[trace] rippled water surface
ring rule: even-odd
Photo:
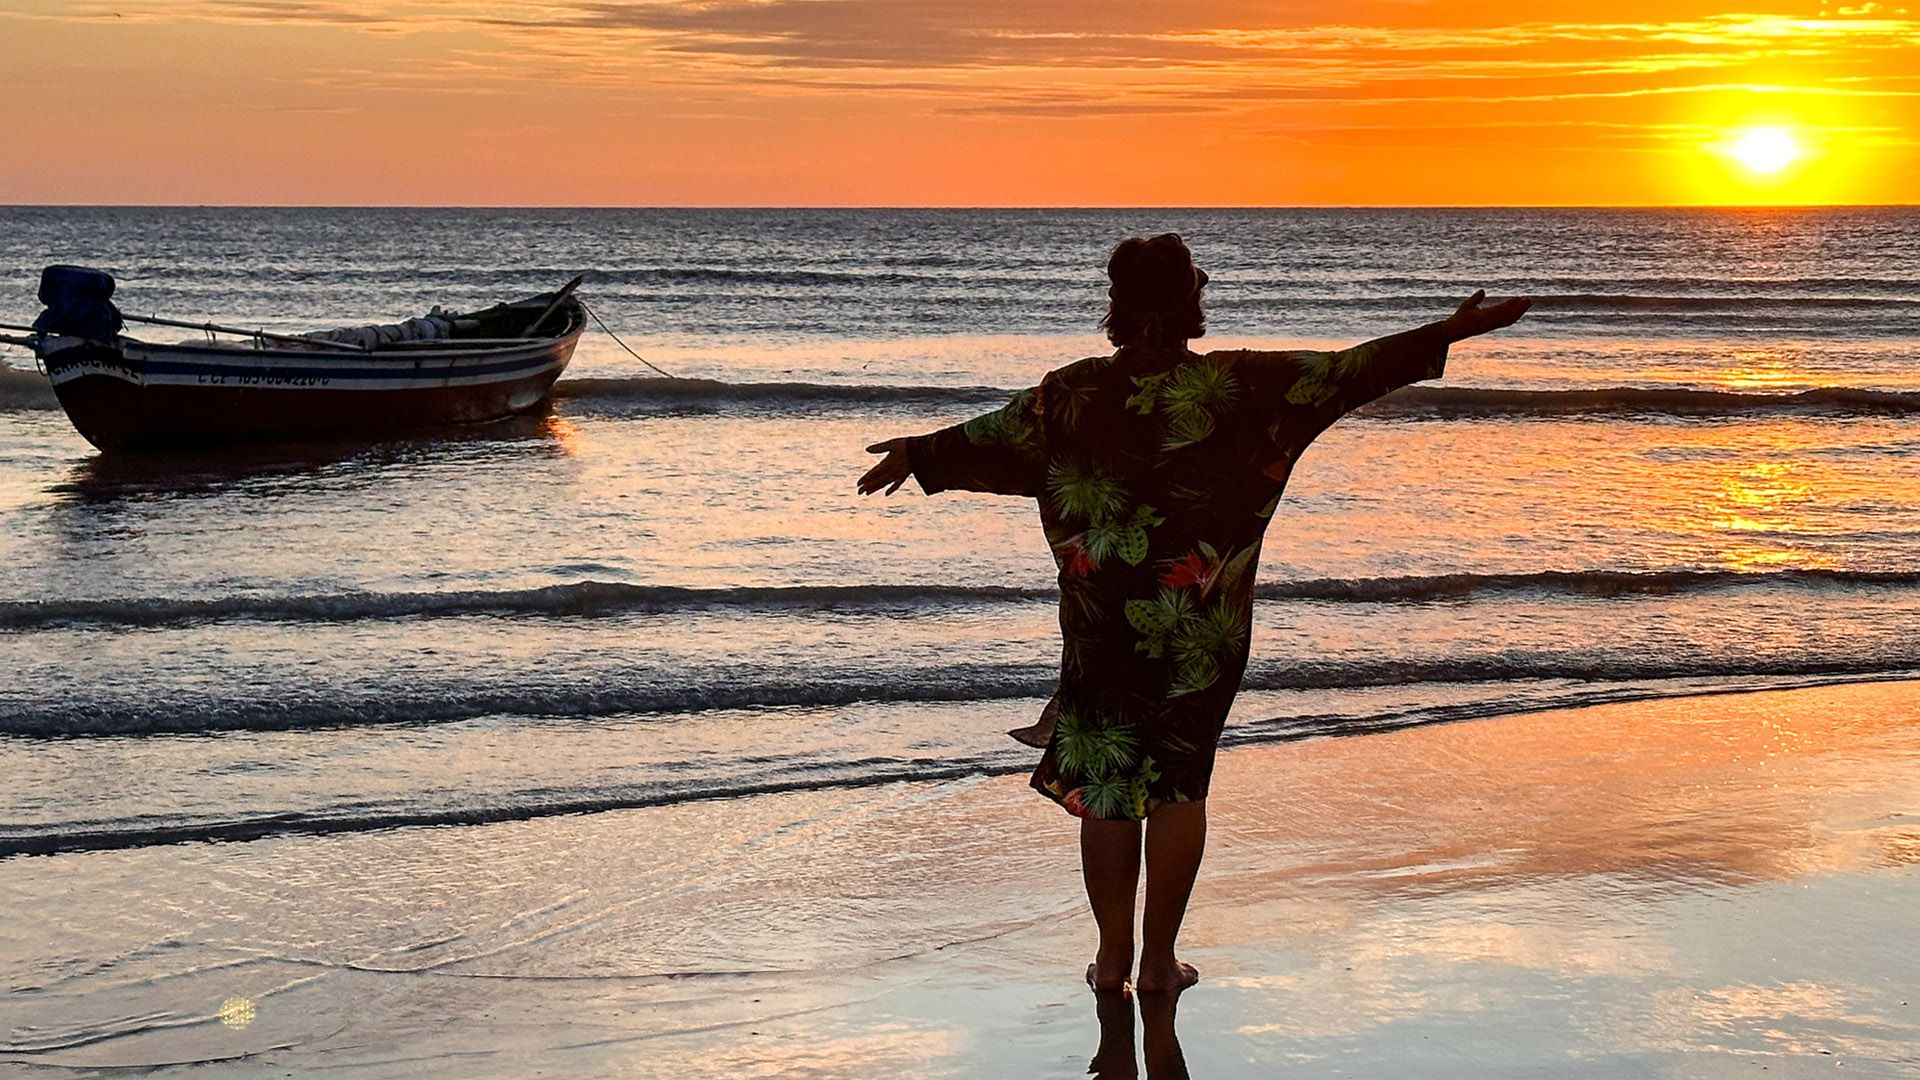
[[[448,211],[0,209],[0,321],[30,321],[39,266],[74,261],[114,271],[125,311],[303,330],[530,295],[584,271],[583,296],[611,329],[676,379],[664,380],[602,333],[589,333],[550,413],[453,435],[110,460],[93,453],[31,381],[32,357],[12,349],[0,394],[0,753],[0,852],[664,803],[706,795],[1022,769],[1029,755],[998,733],[1028,720],[1049,691],[1057,648],[1049,560],[1030,505],[982,495],[856,497],[866,441],[964,420],[1061,362],[1102,351],[1103,253],[1126,234],[1177,229],[1210,272],[1208,346],[1335,346],[1439,318],[1474,287],[1540,298],[1525,323],[1455,350],[1446,377],[1346,419],[1308,451],[1268,540],[1249,680],[1230,738],[1257,741],[1704,689],[1888,677],[1920,668],[1911,629],[1920,613],[1920,211]]]

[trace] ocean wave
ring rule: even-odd
[[[1435,419],[1663,415],[1698,417],[1908,415],[1920,412],[1920,393],[1829,386],[1791,393],[1756,393],[1660,387],[1617,387],[1564,390],[1524,390],[1418,384],[1400,389],[1360,409],[1356,416]],[[716,409],[731,405],[799,410],[853,406],[970,406],[1003,403],[1015,390],[976,385],[773,382],[729,382],[711,379],[644,376],[564,378],[553,386],[554,398],[587,413],[606,406]],[[0,367],[0,410],[57,409],[59,404],[42,375]]]
[[[954,605],[981,605],[1054,601],[1059,593],[1051,588],[925,584],[871,584],[719,587],[708,588],[588,580],[526,589],[231,596],[200,598],[143,597],[0,602],[0,631],[33,631],[75,626],[115,629],[150,629],[235,621],[287,623],[339,623],[386,619],[482,617],[592,618],[734,609],[762,612],[899,611]],[[1821,569],[1782,569],[1765,571],[1689,570],[1643,571],[1584,570],[1311,579],[1261,583],[1253,593],[1258,600],[1363,603],[1416,603],[1470,599],[1519,593],[1598,598],[1686,594],[1735,589],[1892,590],[1920,588],[1920,571],[1860,571]]]
[[[1920,571],[1858,571],[1823,569],[1782,569],[1763,571],[1695,570],[1638,571],[1590,570],[1479,574],[1472,573],[1351,579],[1335,578],[1268,583],[1256,586],[1255,597],[1270,600],[1309,600],[1363,603],[1420,603],[1519,593],[1599,598],[1675,595],[1748,588],[1886,590],[1920,588]]]
[[[734,287],[870,288],[875,286],[952,287],[960,283],[983,292],[1030,285],[1037,280],[1064,290],[1093,287],[1091,278],[1050,268],[1051,274],[1013,273],[1005,265],[956,263],[951,260],[899,258],[865,263],[843,263],[835,267],[697,265],[605,267],[400,267],[381,265],[337,267],[255,267],[208,264],[184,269],[176,266],[139,265],[120,268],[115,275],[128,284],[150,289],[163,288],[213,292],[202,283],[243,281],[256,286],[263,282],[340,287],[373,285],[424,292],[436,287],[467,292],[492,290],[533,292],[548,289],[578,274],[584,275],[583,295],[621,286],[681,287],[691,285]]]
[[[422,617],[500,616],[587,617],[725,608],[820,611],[853,608],[920,607],[945,603],[992,603],[1054,598],[1053,590],[982,586],[861,585],[778,586],[705,588],[587,581],[517,590],[325,594],[282,596],[238,596],[207,598],[143,598],[0,602],[0,630],[31,630],[73,625],[150,628],[228,621],[323,623]]]
[[[807,791],[866,788],[898,783],[929,783],[1024,772],[1032,766],[1033,750],[1004,744],[981,754],[954,758],[910,759],[883,756],[843,761],[830,768],[801,763],[765,772],[751,782],[724,776],[681,780],[665,779],[619,787],[528,793],[458,805],[364,806],[262,814],[248,817],[157,822],[150,818],[64,822],[0,828],[0,858],[78,851],[126,849],[194,842],[242,842],[279,836],[350,833],[413,827],[465,826]],[[1319,737],[1365,735],[1416,727],[1595,705],[1906,678],[1910,671],[1711,680],[1687,679],[1568,687],[1522,696],[1501,695],[1474,701],[1424,705],[1355,714],[1296,715],[1233,725],[1222,735],[1223,750]]]
[[[1624,387],[1543,391],[1416,385],[1400,389],[1359,410],[1359,415],[1439,418],[1579,416],[1624,414],[1723,417],[1798,415],[1811,416],[1904,415],[1920,412],[1920,393],[1873,390],[1844,387],[1823,387],[1792,393],[1750,393],[1697,389]]]
[[[746,402],[802,405],[813,404],[963,404],[1004,402],[1014,391],[986,386],[952,386],[775,382],[771,383],[733,383],[709,379],[646,377],[566,378],[553,385],[556,400],[607,399],[626,402],[640,402],[712,404]]]
[[[1893,325],[1920,310],[1920,299],[1912,295],[1882,295],[1839,292],[1753,292],[1646,294],[1637,293],[1555,292],[1515,286],[1508,290],[1488,289],[1490,295],[1528,295],[1533,301],[1535,319],[1548,312],[1563,315],[1605,315],[1658,314],[1694,330],[1712,323],[1708,316],[1724,316],[1732,326],[1747,326],[1752,318],[1764,316],[1776,321],[1798,319],[1816,326],[1835,321],[1840,325],[1860,330],[1890,319]],[[1450,309],[1459,303],[1466,289],[1455,292],[1439,282],[1431,290],[1395,292],[1369,287],[1370,283],[1352,283],[1353,292],[1332,293],[1322,288],[1267,288],[1221,295],[1213,306],[1224,312],[1251,310],[1264,312],[1341,311],[1421,316]],[[1650,319],[1640,325],[1656,326]]]
[[[1810,275],[1766,277],[1723,277],[1707,280],[1696,277],[1648,274],[1625,277],[1586,275],[1561,275],[1475,281],[1493,295],[1519,295],[1579,297],[1692,297],[1704,286],[1723,291],[1718,296],[1762,295],[1784,299],[1806,294],[1830,297],[1874,299],[1884,294],[1899,300],[1920,296],[1920,276],[1890,277]],[[1458,278],[1411,274],[1382,274],[1338,279],[1342,291],[1364,296],[1395,290],[1433,297],[1448,295],[1462,284]]]
[[[742,709],[815,708],[869,703],[902,704],[1046,698],[1057,684],[1057,670],[1046,665],[962,664],[879,674],[850,671],[754,678],[734,670],[622,672],[582,685],[557,685],[531,678],[524,682],[421,679],[403,689],[332,685],[280,686],[272,697],[246,697],[234,689],[210,699],[184,690],[173,696],[157,690],[135,699],[70,693],[58,702],[9,702],[0,704],[0,735],[52,737],[298,730],[363,726],[449,723],[497,715],[572,720],[617,716],[658,716]]]
[[[198,842],[242,842],[284,835],[320,835],[415,827],[469,826],[561,816],[839,788],[858,788],[905,782],[933,782],[1015,771],[1010,765],[983,763],[873,766],[849,776],[791,778],[748,783],[665,785],[638,791],[597,792],[512,803],[417,809],[400,808],[356,814],[295,812],[237,820],[187,822],[176,824],[103,822],[51,828],[0,831],[0,858],[91,850],[114,850]]]
[[[46,377],[35,372],[19,370],[0,365],[0,412],[24,410],[44,410],[58,408],[58,402]]]
[[[1577,293],[1573,294],[1542,294],[1534,297],[1536,309],[1545,310],[1563,310],[1705,312],[1767,311],[1910,310],[1920,309],[1920,299],[1904,297],[1841,295],[1656,295]]]
[[[677,672],[673,682],[661,682],[659,672],[627,672],[594,680],[592,685],[421,680],[402,689],[335,686],[281,687],[273,698],[157,692],[134,698],[68,694],[56,702],[15,701],[0,705],[0,735],[43,738],[201,733],[449,723],[502,715],[574,721],[617,716],[668,716],[716,711],[1046,699],[1057,686],[1057,669],[1040,664],[964,664],[881,673],[825,670],[806,678],[754,676],[737,671]],[[1825,677],[1878,677],[1920,668],[1920,643],[1911,648],[1868,655],[1847,651],[1768,657],[1725,656],[1665,657],[1634,649],[1615,654],[1514,653],[1479,657],[1256,663],[1241,684],[1245,690],[1284,691],[1469,684],[1606,683],[1682,679]]]
[[[1361,409],[1357,415],[1381,417],[1485,418],[1635,414],[1696,416],[1789,415],[1823,416],[1902,415],[1920,412],[1920,393],[1826,386],[1793,393],[1751,393],[1701,389],[1621,387],[1563,390],[1526,390],[1427,385],[1404,387]],[[650,377],[569,378],[554,384],[555,398],[589,406],[597,399],[621,403],[711,407],[741,403],[794,407],[861,405],[971,405],[1004,402],[1014,390],[981,386],[793,383],[733,383],[716,380]]]

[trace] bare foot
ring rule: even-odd
[[[1097,993],[1122,992],[1128,989],[1127,966],[1125,962],[1110,968],[1104,968],[1101,962],[1097,961],[1088,965],[1085,974],[1086,983]]]
[[[1199,974],[1193,966],[1176,960],[1171,960],[1163,964],[1143,962],[1134,988],[1140,993],[1155,993],[1178,992],[1198,982]]]

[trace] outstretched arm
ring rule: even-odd
[[[1281,404],[1310,410],[1318,421],[1305,425],[1313,431],[1318,431],[1346,413],[1408,383],[1442,376],[1449,345],[1513,324],[1530,308],[1530,298],[1511,298],[1492,305],[1484,304],[1484,290],[1466,299],[1449,318],[1409,331],[1371,340],[1338,352],[1307,352],[1258,354],[1258,364],[1265,368]]]
[[[891,495],[912,475],[928,495],[952,488],[1031,497],[1038,494],[1044,471],[1038,389],[1018,392],[1003,408],[928,435],[889,439],[869,446],[867,452],[886,455],[857,482],[861,495],[883,490]]]

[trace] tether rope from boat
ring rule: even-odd
[[[661,376],[668,378],[676,378],[635,351],[623,341],[604,323],[593,309],[583,299],[580,304],[598,326],[624,350]]]

